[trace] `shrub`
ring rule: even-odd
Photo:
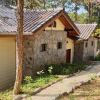
[[[95,57],[95,61],[100,61],[100,53],[99,55]]]
[[[30,77],[32,76],[26,76],[24,80],[26,84],[27,83],[30,83],[34,80]]]
[[[45,68],[45,73],[49,74],[58,75],[63,75],[72,74],[78,71],[84,70],[86,67],[84,64],[54,64],[50,65],[46,65]],[[49,72],[51,66],[52,66],[51,72],[50,74],[50,70]]]

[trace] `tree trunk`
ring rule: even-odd
[[[47,1],[43,0],[43,8],[46,9],[46,2]]]
[[[92,2],[89,2],[88,6],[89,18],[89,23],[91,23],[92,15],[93,12],[91,11],[93,10],[92,7]]]
[[[19,94],[21,91],[22,75],[23,71],[23,14],[24,0],[17,0],[17,20],[18,24],[17,31],[18,32],[17,37],[17,48],[18,58],[18,62],[16,70],[16,78],[14,86],[14,90],[13,91],[14,95]]]
[[[78,14],[77,10],[78,12],[77,8],[77,3],[75,3],[75,14],[74,12],[75,16],[75,22],[77,22],[77,21],[78,17],[77,19],[78,15]]]

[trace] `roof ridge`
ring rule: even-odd
[[[98,25],[95,23],[90,23],[88,24],[75,24],[78,25]]]

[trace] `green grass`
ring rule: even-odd
[[[40,87],[42,87],[48,84],[49,83],[53,82],[58,79],[59,79],[59,77],[52,75],[43,75],[45,76],[41,76],[37,77],[29,82],[27,82],[22,85],[22,89],[25,94],[25,92],[29,94],[31,93],[36,89]]]
[[[36,77],[33,79],[25,81],[23,85],[22,86],[22,91],[23,93],[32,94],[30,93],[34,92],[34,90],[40,87],[42,87],[52,82],[54,82],[54,81],[59,79],[60,78],[54,75],[42,75],[44,76],[40,76]],[[12,98],[12,92],[13,94],[12,89],[10,89],[3,92],[0,92],[0,100],[12,100],[13,96]]]
[[[45,69],[45,71],[40,71],[38,75],[33,79],[30,77],[29,76],[25,78],[25,80],[23,84],[22,85],[22,92],[28,94],[29,94],[33,93],[35,89],[46,86],[46,85],[59,79],[60,78],[56,76],[59,75],[67,75],[72,74],[80,70],[80,71],[85,69],[86,67],[86,65],[82,64],[58,64],[60,65],[56,64],[58,65],[49,65],[45,66],[46,71]],[[12,89],[10,89],[6,91],[0,93],[0,100],[12,100]]]
[[[0,92],[0,100],[12,100],[13,96],[12,95],[12,89],[10,89],[3,92]]]

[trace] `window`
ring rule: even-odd
[[[43,52],[47,50],[47,44],[41,44],[41,52]]]
[[[54,27],[56,27],[56,21],[54,21],[53,26]]]
[[[52,23],[47,27],[52,27],[53,25],[53,23]]]
[[[57,45],[57,49],[61,49],[62,47],[62,42],[58,42]]]
[[[56,21],[55,21],[48,26],[49,27],[56,27]]]
[[[91,46],[95,45],[94,44],[93,40],[91,43]]]
[[[87,49],[88,44],[86,41],[85,46]]]

